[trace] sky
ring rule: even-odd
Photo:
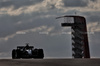
[[[70,31],[71,33],[71,28],[69,27],[61,27],[61,23],[65,22],[61,19],[54,19],[57,17],[65,15],[75,15],[76,12],[76,15],[83,16],[86,18],[87,24],[87,28],[89,35],[88,33],[89,46],[91,58],[100,58],[100,34],[99,36],[100,32],[100,0],[0,0],[0,59],[3,58],[11,58],[11,53],[14,48],[15,50],[17,46],[22,46],[27,45],[24,43],[28,43],[36,48],[40,48],[44,49],[44,54],[45,58],[72,58],[72,49],[71,40],[71,36]]]

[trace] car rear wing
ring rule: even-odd
[[[16,47],[21,49],[27,47],[25,46],[18,46]],[[29,46],[29,48],[35,48],[33,46]]]

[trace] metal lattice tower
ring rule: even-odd
[[[63,17],[64,19],[64,23],[60,24],[64,27],[70,26],[72,31],[72,56],[75,58],[90,58],[89,48],[88,39],[87,32],[86,21],[84,17],[80,16],[63,16],[61,17],[56,17],[58,18],[62,18]]]

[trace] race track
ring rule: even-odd
[[[100,66],[100,59],[0,59],[0,66]]]

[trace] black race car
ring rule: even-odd
[[[25,58],[33,58],[38,59],[36,58],[40,59],[43,59],[44,58],[44,54],[43,49],[34,49],[34,46],[29,46],[28,44],[25,46],[17,46],[17,49],[13,49],[12,52],[12,59],[16,59]]]

